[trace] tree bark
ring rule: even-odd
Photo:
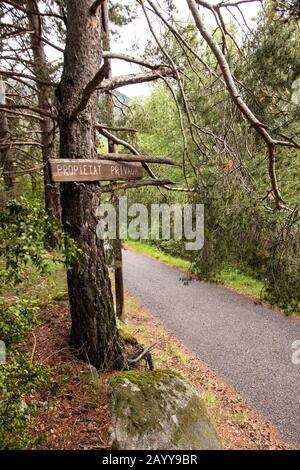
[[[62,214],[64,227],[76,241],[86,256],[82,268],[75,266],[68,274],[68,287],[72,319],[71,344],[76,349],[79,356],[101,370],[123,369],[126,364],[116,324],[110,282],[105,257],[103,242],[97,238],[96,231],[97,220],[94,215],[99,204],[100,190],[98,183],[88,183],[84,184],[64,183],[61,188]],[[95,124],[98,99],[97,92],[92,94],[85,109],[74,118],[74,112],[81,100],[86,85],[95,75],[100,68],[101,56],[101,26],[100,15],[91,15],[90,10],[93,0],[67,0],[67,35],[63,75],[58,91],[60,103],[59,111],[60,141],[60,156],[66,158],[95,158]]]
[[[40,123],[42,151],[43,165],[44,189],[45,207],[47,212],[51,218],[61,219],[60,194],[59,185],[52,182],[50,173],[49,160],[55,158],[56,154],[55,147],[55,130],[54,123],[51,117],[44,116]],[[26,5],[28,11],[27,15],[30,29],[35,32],[30,35],[31,41],[31,47],[33,55],[33,67],[35,76],[42,79],[49,79],[48,66],[47,59],[45,54],[43,42],[41,40],[41,19],[38,14],[37,3],[35,0],[27,0]],[[51,99],[48,86],[41,83],[37,83],[38,93],[38,104],[40,109],[47,111],[51,111]]]
[[[1,112],[0,119],[0,142],[1,146],[0,151],[0,159],[1,169],[3,177],[5,190],[9,199],[14,197],[16,192],[16,181],[14,171],[14,166],[13,155],[10,146],[10,133],[8,120],[5,112]],[[0,77],[0,104],[6,104],[5,84]]]

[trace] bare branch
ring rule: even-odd
[[[108,139],[118,145],[121,145],[126,148],[130,151],[135,155],[139,156],[140,154],[137,149],[126,141],[117,137],[113,134],[106,130],[98,127],[97,130],[98,128],[99,133],[106,137]],[[142,163],[143,166],[151,178],[155,178],[155,175],[151,169],[150,169],[146,163]]]
[[[194,50],[179,32],[161,13],[156,7],[154,3],[150,0],[148,0],[149,5],[150,5],[156,14],[168,28],[172,33],[176,39],[182,43],[187,49],[187,50],[195,56],[209,72],[209,73],[217,78],[218,78],[216,74],[209,66],[201,57],[198,53],[198,52]]]
[[[40,116],[28,113],[20,112],[11,109],[7,110],[3,109],[7,114],[7,118],[20,117],[24,118],[25,117],[26,117],[39,120],[39,121],[43,121],[44,118]]]
[[[285,146],[289,146],[300,149],[300,143],[299,143],[295,140],[295,136],[288,136],[284,134],[276,132],[276,134],[285,139],[286,139],[286,141],[277,141],[277,143],[279,142],[279,145]]]
[[[285,141],[275,140],[274,139],[273,144],[277,146],[281,146],[293,148],[297,148],[300,149],[300,144],[299,144],[295,141],[292,139],[288,140],[290,141]]]
[[[207,1],[203,0],[195,0],[197,4],[206,8],[210,10],[216,10],[222,7],[237,7],[242,4],[253,3],[258,2],[262,3],[263,0],[241,0],[235,2],[225,1],[225,0],[218,3],[211,3]]]
[[[253,3],[258,2],[262,3],[264,1],[262,0],[238,0],[240,1],[232,2],[222,1],[217,5],[220,7],[236,7],[242,4]]]
[[[110,131],[119,132],[129,132],[136,133],[138,132],[137,129],[130,128],[126,127],[112,127],[105,125],[107,124],[98,123],[96,127],[99,128],[105,129]]]
[[[54,119],[58,118],[53,114],[43,109],[38,108],[29,106],[28,105],[8,104],[4,104],[6,105],[0,105],[0,109],[2,109],[9,112],[12,109],[23,109],[28,110],[41,115],[44,116]]]
[[[45,166],[45,164],[31,168],[22,170],[23,171],[18,171],[8,172],[16,176],[20,176],[37,172],[40,172]]]
[[[9,145],[10,147],[21,146],[35,146],[43,148],[44,147],[40,142],[32,141],[13,141],[15,142],[10,142]],[[4,148],[7,147],[7,144],[0,144],[0,148]]]
[[[101,87],[99,88],[101,92],[105,92],[109,91],[128,85],[149,82],[159,79],[161,76],[170,77],[174,77],[174,73],[169,67],[163,67],[156,70],[149,72],[133,74],[115,77],[110,80],[109,79],[103,80]]]
[[[34,85],[30,83],[24,79],[23,79],[19,77],[14,76],[13,81],[23,84],[23,85],[31,90],[35,93],[37,93],[38,89],[37,91],[36,82]],[[14,87],[11,80],[11,82],[7,82],[7,86],[13,89],[14,89]]]
[[[131,365],[132,364],[139,362],[142,359],[148,354],[149,354],[151,350],[155,348],[158,343],[157,342],[147,347],[149,348],[143,349],[143,350],[136,358],[132,359],[128,359],[128,361]]]
[[[29,34],[34,32],[31,29],[18,27],[16,25],[4,23],[0,23],[0,28],[14,28],[14,30],[6,33],[1,34],[0,37],[1,40],[12,38],[16,36],[18,36],[22,34]]]
[[[55,49],[63,54],[64,53],[64,49],[63,49],[57,45],[52,43],[52,42],[47,39],[44,37],[38,36],[38,37],[41,41],[45,43],[51,47]]]
[[[57,18],[63,21],[65,21],[65,18],[62,16],[58,14],[54,13],[43,13],[35,11],[32,11],[27,9],[20,4],[13,1],[8,0],[4,0],[4,4],[5,3],[26,14],[32,14],[41,16],[46,17],[52,17]]]
[[[154,157],[139,155],[124,154],[116,153],[111,153],[109,154],[104,154],[106,155],[99,154],[97,155],[101,158],[108,160],[126,162],[140,162],[158,164],[165,164],[170,165],[177,166],[179,165],[175,161],[170,158],[166,157]]]
[[[154,70],[158,69],[165,66],[162,64],[151,64],[147,62],[146,62],[142,59],[137,58],[124,54],[107,51],[103,51],[102,55],[104,59],[116,59],[131,63],[133,63],[149,69]]]
[[[168,179],[150,179],[148,180],[135,181],[131,181],[124,183],[117,183],[109,185],[103,186],[101,188],[101,192],[105,193],[118,191],[128,189],[135,189],[148,186],[154,186],[165,187],[166,185],[170,185],[175,184],[175,183]]]
[[[31,80],[39,84],[53,87],[57,87],[59,85],[51,81],[39,79],[39,78],[35,76],[22,73],[15,72],[3,70],[0,70],[0,75],[15,78],[22,78],[26,79]]]
[[[184,104],[184,108],[188,119],[190,119],[190,115],[188,106],[180,73],[172,57],[171,56],[162,45],[153,27],[145,6],[144,0],[140,0],[141,5],[148,24],[148,26],[154,39],[162,53],[165,56],[174,72],[174,75],[178,83],[182,99]],[[186,159],[188,159],[195,173],[195,168],[190,159],[189,158],[189,148],[188,143],[184,129],[184,125],[182,119],[180,107],[177,99],[175,93],[173,93],[173,89],[169,86],[174,98],[177,106],[179,116],[181,128],[183,141],[183,168],[185,179],[188,186],[188,181],[186,177],[185,164]],[[195,141],[193,131],[192,133],[192,137]],[[196,140],[195,142],[196,146],[197,144]],[[165,83],[168,85],[168,82]]]
[[[117,137],[106,129],[101,126],[96,126],[96,127],[100,134],[101,134],[108,139],[111,140],[118,145],[121,145],[131,151],[133,155],[140,155],[138,151],[134,146],[130,144],[126,141],[118,137]]]

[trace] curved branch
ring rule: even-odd
[[[155,13],[167,27],[172,33],[174,37],[184,45],[190,53],[194,55],[195,59],[196,57],[208,71],[213,76],[218,79],[219,78],[217,75],[210,67],[201,57],[197,51],[195,51],[179,32],[161,13],[156,7],[154,3],[150,0],[147,0],[149,4]]]
[[[137,149],[126,141],[117,137],[113,134],[106,130],[102,128],[96,127],[100,134],[101,134],[105,137],[113,142],[118,145],[121,145],[129,150],[135,155],[140,156],[140,154]],[[143,166],[145,170],[146,170],[150,177],[155,178],[155,175],[146,163],[142,163]]]

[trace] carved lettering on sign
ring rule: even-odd
[[[54,160],[50,160],[51,175],[54,182],[67,182],[94,181],[105,180],[109,181],[118,180],[130,180],[141,179],[143,176],[143,166],[139,163],[130,163],[124,162],[120,163],[111,161],[101,160],[67,159],[59,159]]]

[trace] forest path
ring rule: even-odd
[[[181,280],[187,277],[184,272],[126,248],[124,252],[124,264],[125,286],[128,291],[138,302],[152,313],[196,354],[220,377],[230,385],[263,417],[277,427],[285,439],[300,448],[300,365],[296,366],[292,362],[292,343],[296,340],[300,340],[300,321],[291,319],[265,306],[255,305],[253,301],[221,286],[194,280],[187,285]]]

